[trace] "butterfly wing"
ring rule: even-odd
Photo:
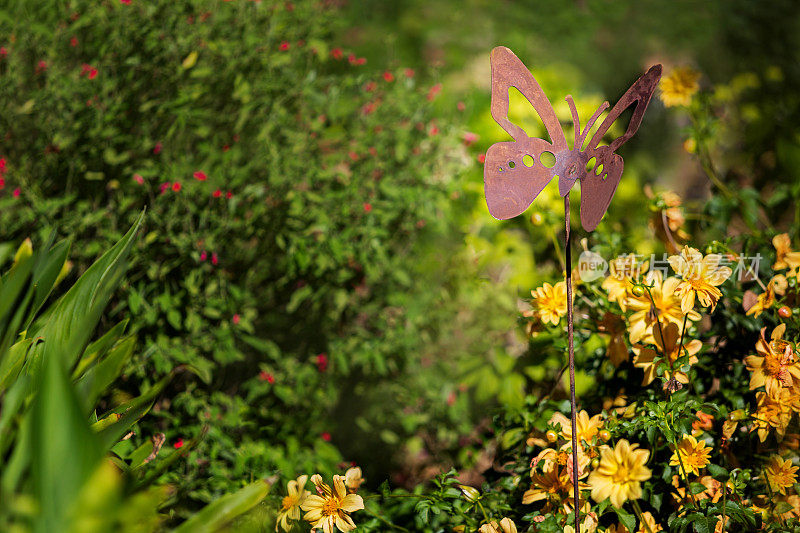
[[[525,65],[507,47],[496,47],[491,54],[492,82],[492,94],[491,113],[496,122],[513,137],[514,142],[500,142],[493,145],[487,150],[484,171],[485,196],[490,213],[497,219],[508,219],[523,213],[535,198],[553,177],[552,169],[544,166],[541,161],[542,152],[548,151],[555,154],[568,149],[563,131],[548,98]],[[510,87],[514,87],[522,93],[540,117],[552,142],[529,137],[522,128],[512,123],[508,117]]]
[[[586,151],[589,158],[594,157],[596,162],[593,170],[587,172],[581,180],[581,224],[586,231],[594,230],[606,212],[621,178],[623,167],[623,159],[614,152],[637,132],[644,114],[658,84],[662,70],[661,65],[655,65],[634,83],[611,110],[591,139]],[[608,146],[598,147],[598,145],[611,126],[625,110],[635,105],[633,113],[625,133],[611,142]]]

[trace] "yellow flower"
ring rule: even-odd
[[[532,487],[523,494],[522,503],[528,504],[543,500],[547,500],[548,505],[556,508],[561,507],[568,512],[574,503],[572,494],[573,490],[571,465],[572,459],[571,454],[564,452],[559,452],[553,449],[545,449],[532,461],[531,474]],[[579,479],[585,477],[587,472],[587,467],[591,460],[586,454],[579,454],[579,466],[578,475]],[[589,487],[584,483],[579,481],[579,491]]]
[[[323,482],[320,474],[316,474],[311,478],[316,487],[317,495],[308,495],[300,506],[306,513],[302,518],[312,524],[313,528],[323,529],[324,533],[333,533],[335,528],[343,532],[347,532],[357,528],[349,514],[364,508],[363,499],[357,494],[347,494],[343,476],[333,475],[333,489]]]
[[[566,290],[566,285],[564,281],[551,285],[546,282],[540,287],[532,291],[532,295],[535,300],[534,302],[538,316],[542,322],[554,325],[558,325],[561,317],[566,315],[567,311]]]
[[[796,389],[792,388],[781,387],[773,389],[771,393],[761,392],[756,392],[757,408],[754,422],[751,431],[757,431],[759,438],[763,443],[771,429],[775,429],[780,441],[785,433],[794,413],[800,411],[800,399]]]
[[[599,523],[597,515],[593,511],[586,514],[584,519],[580,526],[580,533],[595,533],[597,529]],[[570,525],[565,525],[563,529],[563,533],[575,533],[574,526]]]
[[[591,497],[599,503],[609,497],[614,507],[619,508],[628,500],[640,498],[642,493],[641,482],[648,480],[652,475],[650,470],[645,466],[650,454],[649,450],[639,449],[637,444],[630,444],[626,439],[621,439],[613,449],[608,446],[603,446],[600,451],[601,457],[599,466],[589,475],[588,482],[591,488]]]
[[[688,106],[691,102],[692,97],[699,89],[698,81],[701,74],[689,67],[677,67],[671,71],[669,75],[661,79],[660,84],[660,98],[666,107],[679,106]]]
[[[764,471],[767,481],[772,491],[776,491],[784,495],[786,494],[786,488],[791,487],[795,483],[797,476],[796,472],[800,467],[792,465],[791,460],[785,460],[777,455],[772,455],[764,469]]]
[[[706,446],[706,442],[702,440],[698,442],[692,435],[684,435],[682,439],[679,443],[670,460],[670,466],[680,466],[681,462],[687,474],[692,473],[699,476],[699,470],[709,464],[710,453],[712,448]]]
[[[723,258],[720,254],[710,254],[704,257],[698,250],[685,245],[680,255],[670,256],[668,260],[673,269],[682,279],[677,288],[678,294],[681,298],[681,309],[683,313],[688,313],[694,306],[696,297],[702,307],[711,307],[712,312],[722,294],[717,287],[730,277],[732,270],[728,267],[718,265]]]
[[[791,249],[791,241],[787,232],[773,237],[772,242],[776,250],[776,261],[772,266],[773,270],[782,270],[790,267],[792,272],[800,266],[800,252],[793,252]]]
[[[513,521],[506,517],[501,520],[499,524],[495,521],[482,525],[479,530],[479,533],[517,533],[517,528]]]
[[[365,480],[362,476],[362,471],[360,467],[352,467],[345,472],[345,485],[349,493],[355,493],[359,489],[361,485]]]
[[[609,301],[617,302],[622,310],[625,312],[628,295],[628,291],[632,287],[633,281],[638,281],[640,277],[648,268],[648,263],[638,263],[635,255],[631,254],[627,256],[621,256],[609,262],[609,274],[602,283],[602,288],[608,292],[608,297]]]
[[[772,307],[776,301],[776,295],[784,295],[788,286],[788,282],[785,276],[778,274],[769,281],[765,293],[758,295],[756,303],[751,306],[746,312],[747,316],[751,315],[757,317],[764,311]]]
[[[629,295],[627,304],[632,313],[629,319],[629,336],[632,343],[642,341],[650,343],[654,341],[653,330],[657,317],[662,323],[671,322],[680,326],[683,321],[684,314],[681,308],[681,300],[676,291],[680,282],[678,278],[671,277],[662,282],[662,272],[653,269],[645,278],[645,282],[653,287],[649,290],[653,299],[652,303],[646,291],[642,296]],[[692,321],[700,320],[700,314],[691,309],[688,314],[688,319]],[[656,312],[653,312],[653,303]]]
[[[657,350],[652,348],[639,346],[635,347],[639,352],[634,358],[634,366],[643,369],[644,373],[642,385],[648,385],[655,379],[658,360],[662,360],[661,354],[667,354],[669,362],[663,373],[664,378],[668,380],[673,377],[679,382],[684,384],[688,383],[688,375],[680,370],[675,370],[673,374],[672,368],[679,357],[689,355],[688,365],[694,365],[698,360],[696,355],[702,347],[702,341],[694,339],[683,345],[681,350],[678,345],[680,335],[678,326],[673,322],[666,324],[662,324],[660,328],[654,328],[655,343]],[[663,340],[661,334],[663,330]]]
[[[763,385],[768,393],[772,393],[775,388],[800,385],[800,364],[795,360],[792,345],[781,338],[786,328],[786,324],[781,324],[773,330],[769,343],[765,337],[766,328],[762,328],[760,337],[756,346],[757,355],[746,356],[744,360],[748,370],[752,373],[749,387],[751,391]]]
[[[591,443],[594,437],[603,426],[603,422],[600,413],[590,418],[586,410],[581,410],[576,416],[577,440],[580,446],[584,440],[588,443]],[[561,436],[569,442],[566,446],[571,446],[572,431],[571,428],[571,420],[561,413],[556,412],[549,421],[553,424],[559,424],[561,427]]]
[[[282,501],[282,506],[279,512],[275,530],[279,532],[279,527],[288,532],[292,527],[288,520],[300,520],[300,505],[304,502],[306,497],[311,493],[304,488],[308,479],[308,475],[301,475],[295,480],[290,480],[287,484],[287,494]]]

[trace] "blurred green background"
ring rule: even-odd
[[[500,44],[510,47],[532,70],[565,124],[571,115],[563,97],[572,93],[584,118],[606,99],[613,103],[649,65],[690,66],[702,73],[701,85],[721,87],[741,98],[740,116],[698,117],[668,110],[655,97],[638,135],[622,149],[626,174],[606,219],[589,239],[588,247],[601,242],[607,253],[660,251],[649,226],[645,186],[676,190],[691,205],[704,205],[712,190],[705,173],[683,144],[688,137],[722,139],[707,147],[731,186],[766,188],[795,184],[800,141],[797,137],[800,24],[796,2],[579,0],[574,2],[394,1],[341,0],[280,2],[235,0],[3,1],[0,5],[0,155],[7,164],[0,193],[0,240],[17,245],[28,237],[40,243],[51,229],[72,240],[70,283],[126,232],[146,206],[145,228],[133,247],[130,271],[100,324],[101,332],[127,317],[141,347],[100,403],[106,409],[125,403],[182,364],[187,371],[172,381],[120,453],[126,454],[162,431],[168,446],[204,435],[179,466],[159,478],[177,486],[175,517],[181,517],[218,495],[276,473],[288,479],[301,471],[331,471],[342,463],[358,463],[373,487],[387,479],[407,487],[455,464],[478,479],[486,461],[489,420],[498,407],[521,408],[526,394],[548,389],[562,362],[541,347],[562,342],[544,335],[531,339],[518,323],[518,309],[533,287],[560,276],[561,202],[549,188],[526,215],[503,223],[490,218],[483,199],[481,153],[506,135],[489,116],[489,50]],[[516,101],[511,114],[538,130],[529,109]],[[591,377],[580,375],[581,390],[591,387]],[[794,212],[788,200],[773,207]]]

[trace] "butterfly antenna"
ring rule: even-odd
[[[570,107],[573,122],[574,126],[574,144],[573,149],[578,149],[582,146],[583,140],[584,135],[581,134],[580,121],[578,113],[573,99],[571,95],[567,95],[565,98]]]

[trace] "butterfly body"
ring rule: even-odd
[[[554,176],[559,178],[559,193],[562,197],[567,195],[577,180],[581,181],[581,221],[585,230],[592,231],[602,218],[619,183],[624,165],[622,158],[614,151],[636,133],[661,74],[661,65],[654,66],[632,86],[611,110],[587,144],[585,139],[598,118],[609,106],[605,102],[592,116],[582,131],[576,108],[571,97],[567,97],[575,127],[575,138],[572,149],[568,146],[563,130],[549,101],[531,73],[507,47],[497,47],[492,52],[492,116],[512,137],[515,141],[498,142],[491,146],[486,154],[484,177],[487,205],[491,214],[498,219],[512,218],[524,212]],[[524,130],[508,119],[509,100],[508,89],[513,86],[522,93],[542,120],[550,140],[527,136]],[[621,113],[632,105],[636,106],[626,132],[608,145],[599,146],[603,137]],[[554,165],[547,157],[555,160]]]

